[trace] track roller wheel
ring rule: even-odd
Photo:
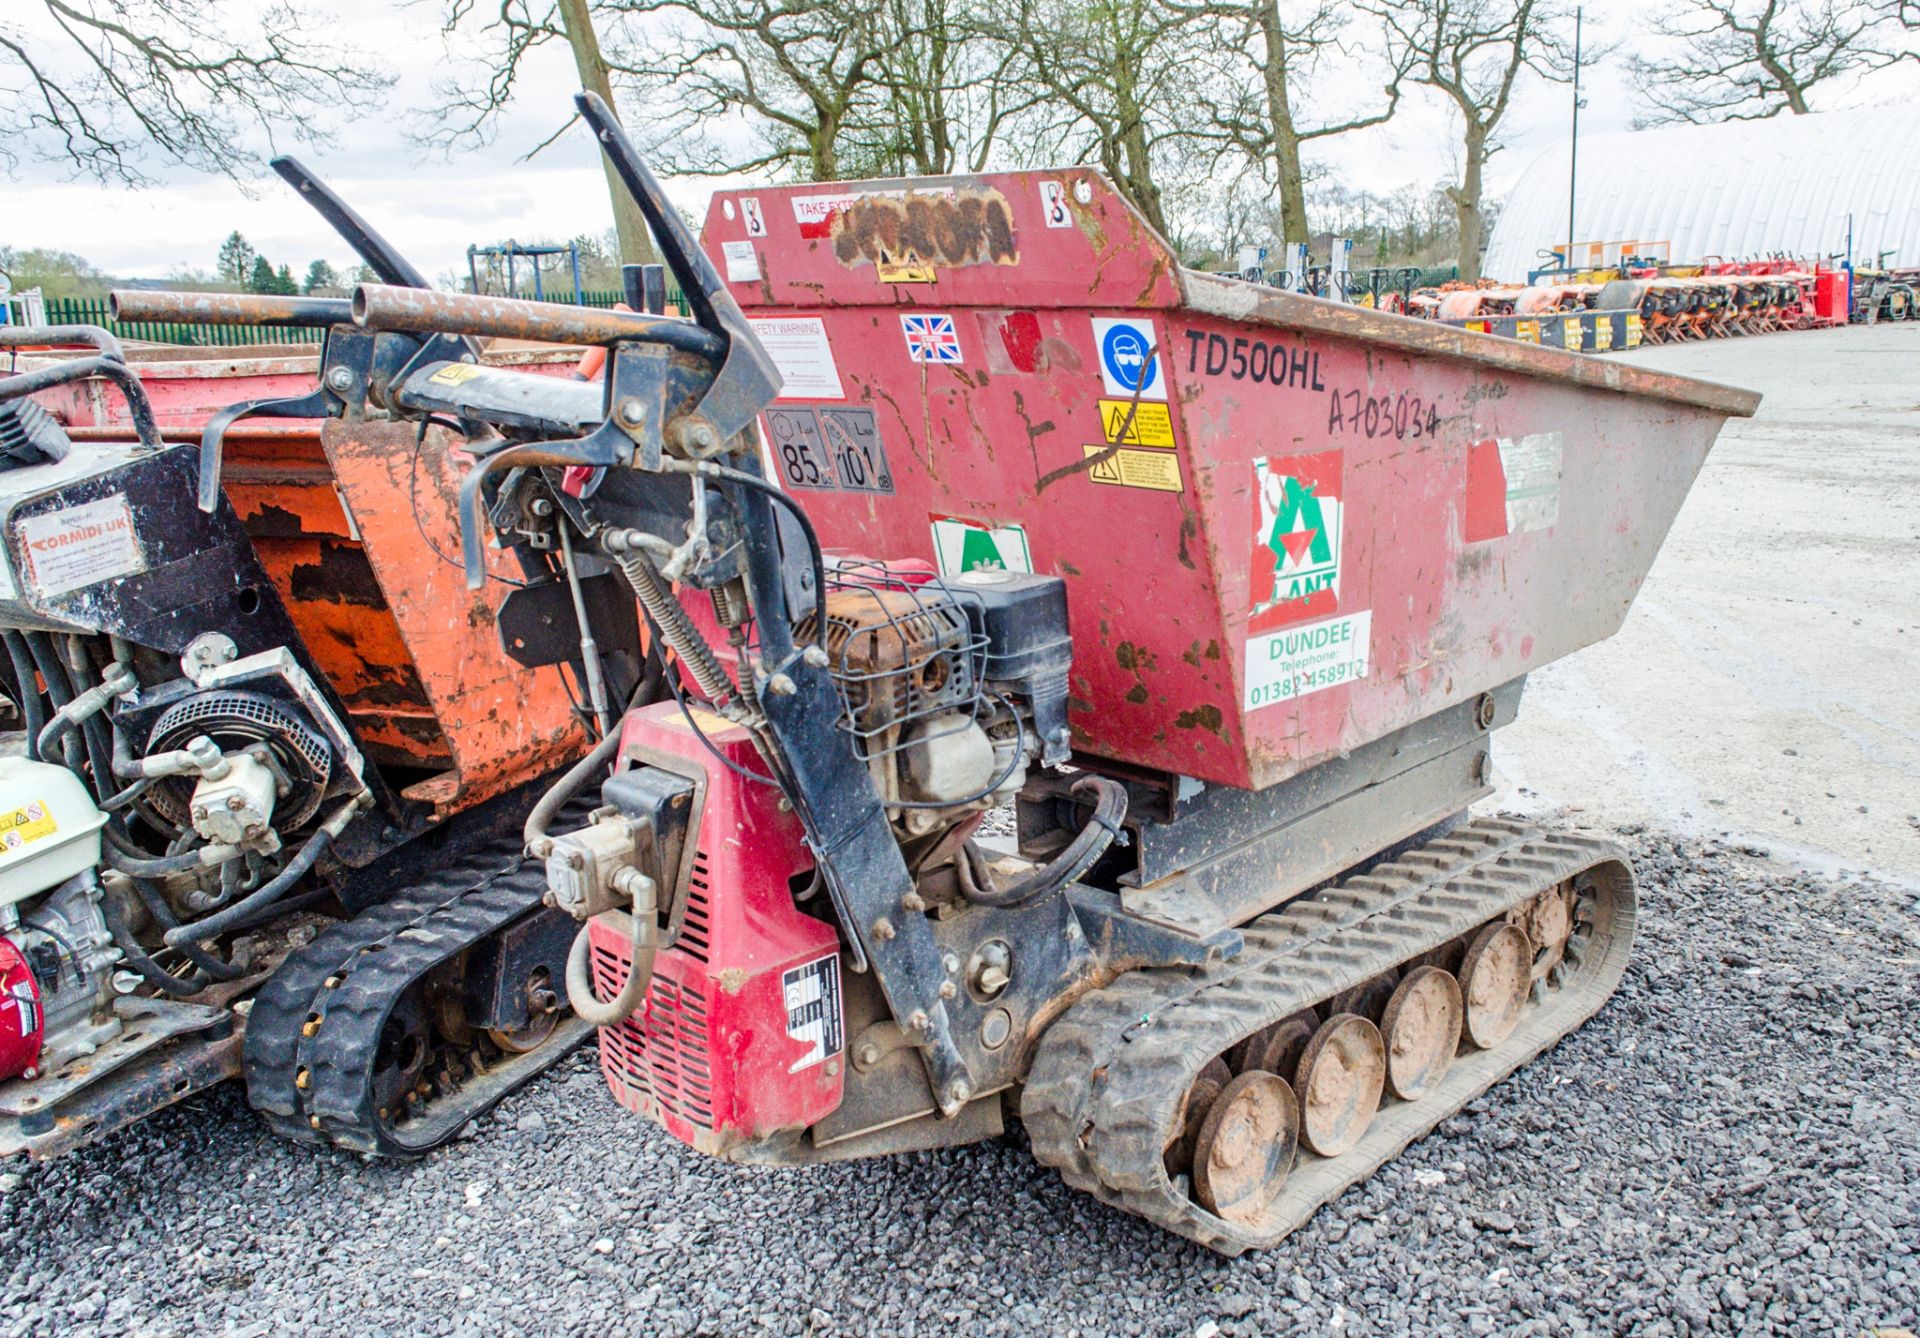
[[[1283,1076],[1297,1073],[1300,1058],[1319,1026],[1320,1019],[1314,1009],[1306,1008],[1262,1029],[1234,1048],[1235,1070],[1240,1073],[1263,1071]]]
[[[1416,1100],[1444,1077],[1458,1050],[1462,1027],[1463,1002],[1460,985],[1450,973],[1435,966],[1415,967],[1395,989],[1384,1010],[1380,1024],[1386,1055],[1386,1087],[1401,1100]]]
[[[1472,937],[1458,976],[1464,1003],[1464,1024],[1467,1037],[1478,1049],[1493,1049],[1510,1036],[1519,1023],[1530,991],[1533,948],[1525,932],[1510,922],[1501,922],[1485,926]]]
[[[1338,1156],[1358,1142],[1379,1107],[1385,1081],[1386,1053],[1379,1029],[1369,1019],[1353,1014],[1337,1014],[1324,1023],[1311,1039],[1299,1063],[1295,1085],[1301,1109],[1300,1138],[1308,1148],[1324,1157]]]
[[[1173,1177],[1186,1174],[1192,1169],[1196,1143],[1202,1124],[1220,1093],[1232,1076],[1223,1059],[1215,1058],[1202,1068],[1185,1095],[1181,1118],[1175,1122],[1175,1135],[1164,1150],[1164,1159],[1168,1174]]]
[[[1194,1148],[1192,1179],[1195,1196],[1203,1207],[1230,1223],[1251,1224],[1261,1221],[1279,1194],[1296,1157],[1299,1129],[1299,1106],[1289,1085],[1275,1074],[1251,1070],[1230,1080],[1213,1102],[1197,1132]]]
[[[1363,984],[1335,995],[1324,1005],[1324,1013],[1329,1017],[1344,1013],[1359,1015],[1379,1024],[1384,1010],[1400,979],[1400,972],[1396,969],[1381,973]]]

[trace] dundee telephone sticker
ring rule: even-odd
[[[788,1037],[808,1046],[808,1050],[790,1065],[789,1072],[796,1073],[840,1054],[844,1043],[838,954],[834,953],[783,973],[782,983]]]
[[[1246,645],[1244,709],[1251,710],[1279,704],[1367,677],[1369,665],[1370,610],[1278,631],[1264,636],[1250,636]]]

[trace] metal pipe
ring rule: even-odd
[[[624,340],[660,343],[717,361],[724,357],[728,346],[720,337],[688,321],[557,303],[533,302],[497,296],[462,294],[370,284],[357,286],[352,300],[353,320],[366,329],[424,334],[480,335],[586,346],[608,345]]]
[[[24,345],[83,343],[94,347],[103,355],[125,363],[125,353],[115,335],[98,326],[75,324],[47,326],[0,326],[0,347],[14,347]]]
[[[98,375],[113,381],[123,393],[140,445],[157,450],[162,444],[150,402],[139,380],[120,359],[107,353],[47,365],[0,380],[0,399],[13,399]]]
[[[165,322],[210,325],[233,325],[302,328],[324,328],[353,322],[353,303],[345,298],[269,296],[253,294],[135,290],[114,290],[108,296],[116,322]]]

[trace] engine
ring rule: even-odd
[[[121,1029],[112,1011],[112,968],[122,959],[101,912],[101,890],[95,874],[106,817],[94,806],[81,781],[65,768],[18,757],[0,758],[0,1080],[37,1076],[40,1071],[92,1053]]]
[[[824,642],[843,707],[839,726],[850,734],[902,839],[909,842],[950,826],[959,819],[1004,804],[1024,785],[1029,763],[1057,764],[1069,755],[1070,733],[1066,720],[1067,674],[1071,659],[1064,583],[1056,578],[980,568],[945,582],[911,566],[842,560],[829,571]],[[798,629],[801,641],[817,635],[811,617]]]

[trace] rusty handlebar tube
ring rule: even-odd
[[[422,334],[480,335],[584,346],[601,346],[627,341],[659,343],[719,362],[726,352],[726,341],[690,321],[563,304],[382,285],[364,284],[356,288],[352,301],[354,322],[367,329]]]
[[[115,321],[304,328],[323,328],[353,322],[352,301],[344,298],[266,296],[253,294],[132,290],[113,290],[109,297]]]

